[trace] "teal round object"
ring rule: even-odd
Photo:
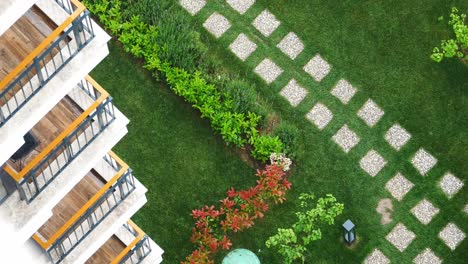
[[[258,258],[252,251],[245,249],[236,249],[232,251],[223,259],[222,264],[261,264],[259,259]]]

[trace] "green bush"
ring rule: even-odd
[[[468,26],[465,24],[466,14],[458,15],[458,9],[452,6],[452,12],[450,15],[450,21],[447,23],[451,26],[455,36],[455,38],[450,39],[441,41],[441,47],[435,47],[431,56],[430,55],[431,59],[437,62],[441,62],[445,58],[452,58],[454,57],[468,59]]]
[[[264,162],[269,159],[271,153],[280,153],[282,150],[282,143],[278,137],[277,136],[275,137],[267,135],[261,135],[257,137],[251,137],[250,142],[253,146],[252,155],[255,159],[260,160]]]
[[[200,36],[195,26],[190,20],[189,16],[178,5],[178,1],[166,0],[126,0],[127,4],[123,10],[124,16],[127,19],[133,16],[137,15],[141,17],[141,21],[149,25],[157,26],[158,30],[158,38],[155,39],[155,43],[161,47],[159,54],[160,60],[170,62],[172,66],[182,68],[190,72],[203,69],[203,59],[208,48],[201,41]]]
[[[162,73],[170,87],[176,94],[181,96],[195,108],[200,111],[201,116],[210,120],[212,128],[219,133],[227,144],[233,144],[240,147],[250,142],[254,149],[252,153],[253,157],[266,162],[271,152],[282,152],[282,144],[278,137],[260,136],[257,129],[261,116],[249,110],[255,106],[256,95],[253,88],[244,82],[233,82],[231,92],[225,92],[208,83],[200,71],[194,71],[197,67],[196,58],[201,57],[203,52],[199,45],[193,46],[187,43],[194,39],[199,42],[198,33],[194,35],[195,30],[179,24],[190,24],[181,13],[180,9],[173,9],[174,4],[166,0],[157,1],[149,0],[134,1],[130,0],[123,6],[121,0],[95,0],[91,2],[85,0],[85,3],[91,11],[101,18],[101,23],[119,38],[125,50],[137,57],[145,60],[144,67],[153,72],[153,75],[159,76],[158,71]],[[141,11],[143,18],[133,13]],[[190,55],[192,47],[195,54]],[[243,88],[251,90],[242,92]],[[231,82],[225,86],[231,87]],[[162,8],[169,8],[167,12]],[[175,14],[172,18],[170,14]]]
[[[248,81],[238,79],[234,79],[226,83],[225,85],[221,86],[222,91],[228,95],[233,102],[233,110],[237,112],[243,113],[247,113],[249,111],[254,111],[256,108],[257,94],[255,89]]]
[[[283,151],[289,158],[294,159],[297,155],[299,147],[299,129],[295,126],[284,121],[283,121],[273,130],[273,135],[278,137],[283,144]]]

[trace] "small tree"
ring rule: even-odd
[[[315,208],[310,208],[311,206],[309,202],[314,199],[314,195],[302,193],[299,198],[301,211],[296,213],[298,220],[291,228],[284,229],[280,228],[278,229],[278,233],[270,237],[266,242],[266,246],[276,248],[279,254],[283,257],[284,263],[290,264],[297,260],[301,260],[303,264],[305,260],[304,252],[306,251],[306,246],[310,244],[313,241],[320,240],[322,236],[320,227],[323,222],[333,226],[335,217],[341,214],[344,208],[343,204],[337,202],[336,198],[332,194],[327,194],[326,197],[318,199]]]
[[[466,14],[459,15],[457,7],[452,7],[452,12],[450,15],[450,20],[448,23],[452,28],[455,34],[455,38],[450,39],[441,41],[441,47],[435,47],[431,56],[430,55],[431,59],[437,62],[441,62],[445,58],[450,58],[454,57],[462,59],[468,59],[468,28],[465,22]]]

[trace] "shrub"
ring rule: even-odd
[[[271,153],[280,153],[282,150],[282,143],[278,137],[277,136],[275,137],[267,135],[261,135],[259,136],[250,138],[250,142],[253,146],[252,155],[255,159],[260,160],[264,162],[270,158]]]
[[[278,252],[282,257],[285,263],[289,264],[299,259],[305,264],[305,256],[302,254],[308,249],[305,247],[313,241],[320,240],[322,236],[320,226],[324,223],[333,226],[335,217],[341,214],[344,209],[344,205],[337,202],[336,198],[332,195],[328,194],[323,198],[319,198],[315,207],[316,208],[311,208],[310,201],[314,200],[314,195],[310,194],[302,193],[299,198],[301,211],[295,213],[298,219],[290,228],[279,228],[277,233],[269,238],[266,242],[266,246],[276,248]]]
[[[450,21],[447,23],[451,26],[455,36],[455,38],[450,39],[441,41],[441,47],[435,47],[431,56],[430,55],[431,59],[437,62],[441,62],[445,58],[452,58],[454,57],[468,59],[468,26],[465,24],[466,14],[458,15],[458,9],[452,6],[452,11],[450,15]]]
[[[178,1],[160,0],[127,0],[127,5],[123,11],[124,15],[127,19],[133,16],[137,15],[141,17],[141,21],[146,24],[154,26],[158,28],[158,38],[155,39],[155,44],[161,47],[159,57],[161,61],[170,62],[172,66],[182,68],[190,72],[202,69],[203,59],[207,51],[207,47],[202,42],[195,25],[191,22],[189,17],[178,5]]]
[[[229,250],[232,244],[229,238],[230,234],[242,231],[253,226],[256,219],[263,218],[264,214],[268,209],[271,202],[277,203],[281,203],[285,201],[286,192],[291,188],[291,183],[285,178],[285,174],[280,166],[274,164],[272,165],[267,165],[264,170],[258,170],[256,175],[258,178],[257,185],[246,190],[237,191],[232,187],[227,193],[227,197],[219,202],[219,206],[206,206],[192,211],[192,216],[196,221],[195,226],[192,230],[191,241],[198,247],[188,256],[183,263],[187,264],[196,263],[214,263],[212,260],[213,254],[221,250]]]
[[[259,137],[257,128],[262,116],[248,110],[246,106],[252,107],[252,98],[239,92],[230,94],[221,92],[215,85],[207,83],[201,72],[189,70],[197,67],[195,57],[190,57],[191,51],[190,44],[184,45],[190,41],[190,36],[197,38],[193,33],[194,29],[190,30],[179,24],[191,24],[187,21],[183,22],[185,15],[180,14],[180,8],[175,11],[179,15],[173,17],[162,8],[173,9],[174,4],[164,0],[160,2],[149,0],[134,1],[130,0],[123,6],[121,0],[98,0],[90,1],[84,0],[88,8],[101,18],[101,22],[118,37],[126,51],[137,57],[145,60],[144,67],[153,72],[153,76],[159,77],[158,71],[162,73],[170,87],[177,94],[181,96],[195,108],[201,112],[201,116],[209,119],[214,130],[220,133],[223,139],[228,145],[233,144],[240,147],[245,145],[249,141],[253,147],[253,157],[265,162],[272,152],[281,152],[281,143],[278,138],[263,136]],[[232,96],[242,100],[235,108]],[[137,11],[143,11],[144,20],[138,15],[131,15]],[[194,48],[196,57],[202,53],[201,48]],[[168,25],[160,26],[155,26],[162,21]],[[190,65],[183,64],[186,59]],[[243,108],[246,112],[236,110]],[[182,65],[184,68],[173,65]],[[180,34],[179,29],[185,33]],[[183,37],[175,37],[181,34]],[[126,10],[124,14],[122,10]]]
[[[254,86],[250,85],[250,83],[244,80],[235,79],[228,82],[224,85],[220,86],[223,92],[226,93],[233,102],[232,108],[235,112],[246,113],[250,111],[254,112],[257,106],[257,93]]]
[[[285,154],[289,157],[294,159],[297,155],[299,147],[299,129],[295,126],[286,122],[282,121],[273,131],[273,135],[278,137],[283,144],[283,150]]]

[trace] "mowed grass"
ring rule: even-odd
[[[148,72],[143,70],[140,64],[112,41],[109,43],[110,55],[93,70],[91,74],[112,96],[115,106],[129,118],[128,133],[113,150],[131,166],[137,179],[148,188],[146,205],[133,217],[134,221],[165,250],[163,263],[179,263],[181,259],[192,251],[192,245],[189,240],[194,222],[190,215],[191,211],[206,204],[210,205],[225,197],[225,193],[232,185],[236,188],[246,188],[255,184],[254,170],[249,167],[230,148],[226,147],[220,137],[214,135],[208,123],[200,118],[198,113],[166,87],[164,83],[155,81]]]
[[[424,248],[429,247],[447,263],[463,263],[468,257],[468,242],[467,238],[453,253],[436,235],[450,221],[468,233],[467,215],[461,212],[468,199],[466,186],[450,201],[437,186],[438,181],[448,170],[466,182],[468,111],[466,102],[468,90],[468,68],[459,61],[451,60],[438,64],[429,59],[432,48],[447,36],[447,19],[451,6],[457,6],[464,13],[468,13],[468,4],[463,1],[325,1],[274,1],[258,0],[242,17],[223,0],[209,2],[193,20],[199,27],[215,59],[223,61],[224,69],[244,76],[256,84],[263,98],[272,103],[274,111],[282,118],[294,123],[301,128],[301,140],[304,153],[297,158],[295,170],[291,178],[294,186],[287,203],[276,208],[254,228],[236,236],[234,245],[256,251],[264,263],[281,263],[276,253],[264,247],[264,242],[279,227],[286,227],[293,222],[299,192],[313,192],[319,196],[332,192],[345,206],[345,212],[337,221],[337,225],[323,229],[323,239],[313,245],[307,253],[308,263],[360,263],[376,246],[397,263],[410,263]],[[402,172],[415,186],[402,202],[393,200],[392,224],[380,226],[380,218],[375,210],[379,199],[392,197],[384,188],[385,183],[398,172]],[[418,236],[402,254],[384,238],[399,221],[403,223]],[[320,132],[303,117],[319,101],[327,105],[336,116],[324,131]],[[309,96],[296,108],[292,108],[278,93],[292,77],[309,90]],[[332,135],[345,123],[361,137],[361,142],[347,156],[331,139]],[[359,168],[359,160],[369,149],[376,149],[389,163],[374,179]],[[286,71],[269,87],[252,72],[253,68],[267,56]],[[269,38],[263,37],[250,23],[266,7],[283,23]],[[226,48],[242,32],[260,46],[244,64]],[[320,83],[316,82],[301,69],[317,52],[333,66],[330,74]],[[280,52],[275,45],[290,31],[296,32],[307,48],[293,61]],[[384,141],[383,135],[395,123],[399,123],[412,134],[412,140],[398,153]],[[375,127],[370,128],[355,114],[368,98],[372,98],[386,113]],[[214,39],[201,25],[215,10],[232,22],[232,27],[219,39]],[[437,165],[424,178],[408,162],[421,146],[438,159]],[[429,225],[423,226],[409,211],[424,197],[442,210]],[[360,90],[345,107],[328,92],[343,77]],[[340,240],[342,224],[348,217],[357,224],[359,241],[355,247],[347,249]],[[445,22],[436,21],[441,14],[445,16]]]

